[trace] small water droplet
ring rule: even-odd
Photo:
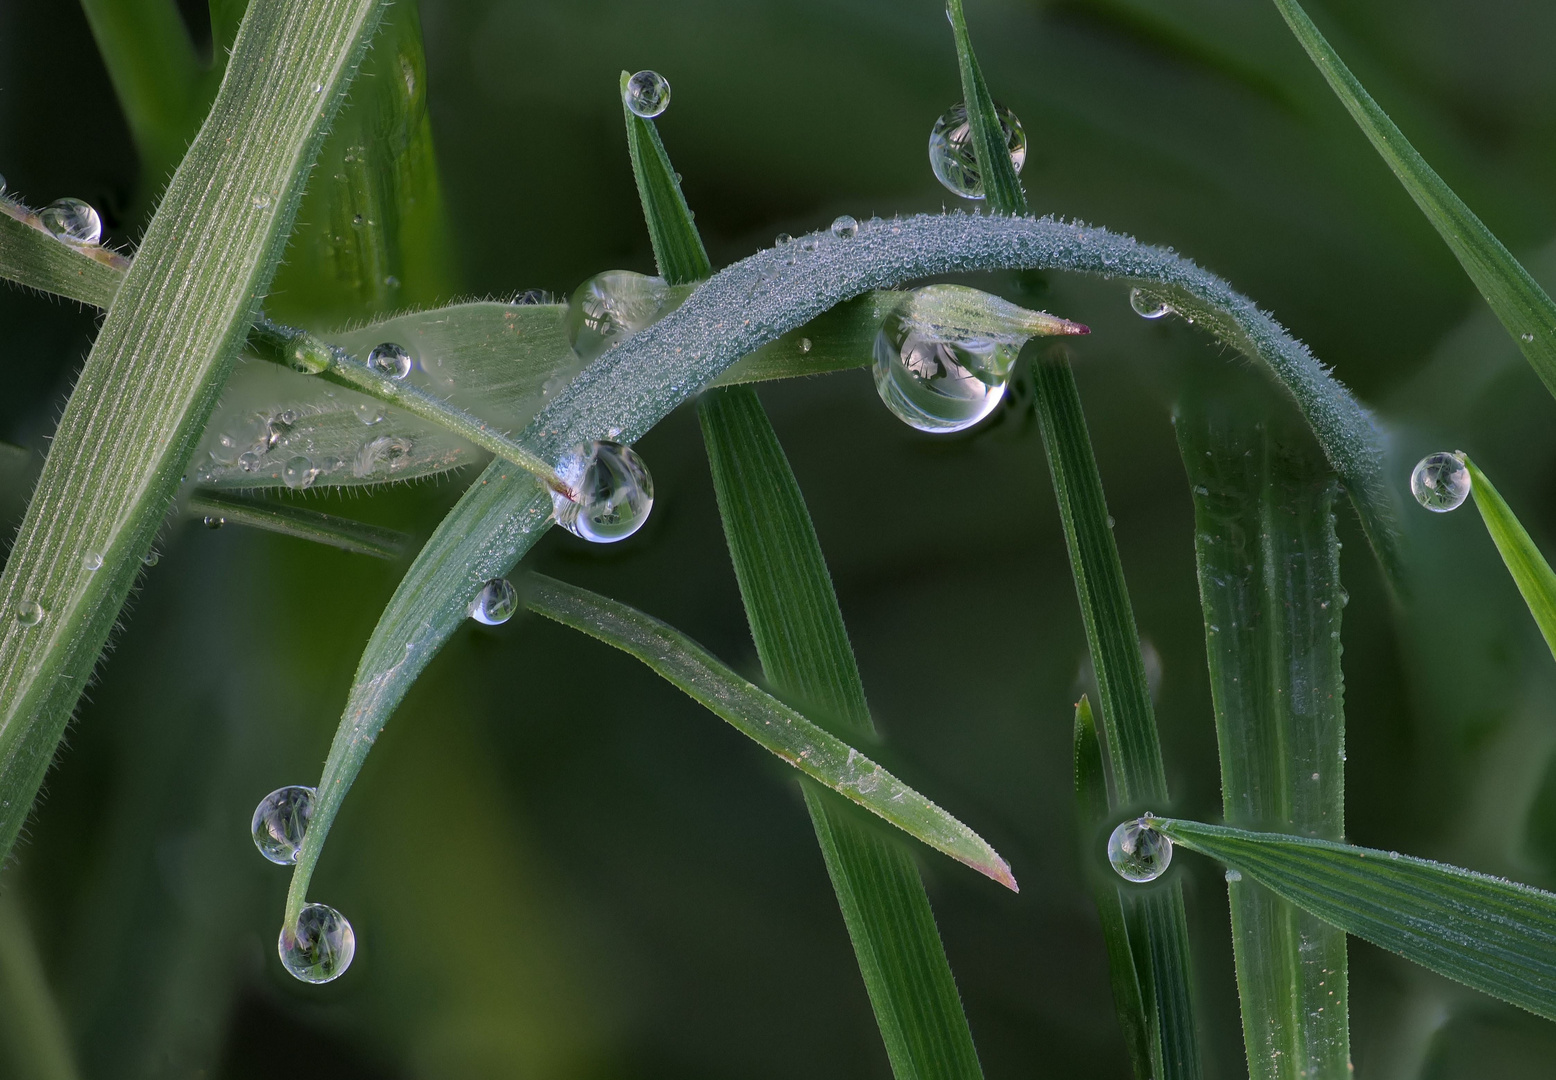
[[[72,198],[62,198],[50,204],[40,212],[40,219],[45,229],[59,239],[78,245],[95,245],[101,240],[102,227],[101,220],[95,209],[83,200]]]
[[[303,907],[295,927],[283,929],[278,940],[278,951],[283,964],[292,975],[302,981],[318,984],[328,982],[342,975],[353,960],[355,948],[354,932],[348,920],[337,910],[322,904],[313,903]]]
[[[356,404],[353,408],[353,412],[359,421],[368,426],[378,423],[384,419],[384,412],[376,401],[364,401]]]
[[[1173,842],[1153,826],[1151,816],[1147,815],[1138,819],[1121,823],[1110,835],[1107,847],[1108,858],[1115,871],[1125,880],[1140,883],[1156,880],[1167,870],[1172,858]]]
[[[813,347],[811,339],[807,337],[802,337],[799,344],[800,350],[803,353],[809,353]]]
[[[152,548],[146,555],[142,557],[142,561],[145,566],[150,567],[157,565],[160,560],[160,553]]]
[[[548,291],[540,289],[528,289],[517,294],[511,302],[516,305],[539,305],[555,303],[555,299]]]
[[[516,589],[506,578],[495,578],[487,581],[469,607],[469,616],[484,625],[500,625],[512,618],[518,607],[518,598]]]
[[[353,216],[352,221],[353,226],[358,227],[362,226],[365,222],[365,218],[363,214],[358,213]]]
[[[267,195],[259,195],[252,198],[252,206],[257,209],[268,209],[271,205],[271,198]]]
[[[38,625],[45,618],[45,610],[37,601],[29,600],[23,600],[17,607],[15,612],[18,622],[23,626],[29,627]]]
[[[1520,335],[1522,341],[1529,344],[1535,340],[1535,335],[1531,332],[1525,332]]]
[[[775,247],[782,247],[792,242],[792,236],[785,232],[780,232],[775,239]]]
[[[413,358],[407,349],[395,342],[384,342],[372,349],[368,358],[368,364],[378,372],[392,379],[399,380],[406,378],[413,368]]]
[[[643,70],[629,77],[624,93],[624,100],[628,109],[639,117],[650,118],[659,116],[667,109],[671,95],[670,83],[663,76],[653,70]]]
[[[555,471],[577,496],[575,501],[559,493],[553,493],[553,509],[558,524],[581,538],[594,542],[607,543],[623,540],[637,531],[648,517],[654,498],[652,479],[641,458],[629,447],[612,441],[595,441],[577,445],[563,456]]]
[[[253,451],[247,451],[240,455],[238,459],[238,463],[241,469],[246,472],[254,472],[260,467],[261,459],[261,455]]]
[[[83,568],[88,572],[95,572],[103,567],[104,561],[102,553],[95,551],[88,551],[83,555],[82,562]]]
[[[208,528],[213,530],[222,528],[226,523],[226,519],[218,515],[205,515],[203,518],[203,524]]]
[[[4,176],[0,174],[0,195],[4,195],[6,191],[6,182]]]
[[[1171,313],[1173,309],[1161,299],[1153,294],[1139,288],[1132,288],[1129,295],[1130,306],[1136,313],[1143,318],[1151,320],[1159,319]]]
[[[663,279],[626,271],[605,271],[588,279],[573,293],[566,318],[566,327],[569,341],[577,355],[584,360],[593,360],[614,344],[649,325],[660,315],[668,295],[668,287]]]
[[[1227,869],[1224,876],[1227,883],[1233,883],[1242,881],[1242,875],[1239,870],[1231,869]]]
[[[298,455],[289,459],[284,466],[282,476],[283,481],[287,487],[293,490],[304,490],[311,486],[320,471],[310,458],[304,455]]]
[[[905,301],[887,317],[875,340],[873,372],[879,397],[894,414],[918,431],[948,433],[964,430],[982,421],[996,408],[1005,394],[1010,369],[1020,351],[1017,347],[980,340],[939,341],[910,326],[906,314],[910,301]]]
[[[1412,494],[1423,507],[1433,512],[1444,513],[1455,509],[1462,505],[1470,493],[1472,482],[1468,469],[1457,453],[1439,452],[1424,457],[1414,468],[1410,480]]]
[[[401,283],[397,276],[387,274],[383,280],[385,286],[392,290],[400,288]]]
[[[833,236],[842,239],[850,239],[857,235],[859,228],[859,224],[855,218],[847,214],[838,216],[832,223],[830,229]]]
[[[964,198],[981,200],[985,195],[976,159],[972,133],[965,103],[958,103],[946,111],[933,125],[929,139],[929,158],[934,174],[947,189]],[[1026,137],[1021,123],[1011,111],[996,103],[996,109],[1014,170],[1018,173],[1022,170],[1026,157]]]
[[[272,449],[288,435],[290,434],[298,419],[298,414],[293,410],[285,410],[269,418],[266,423],[265,450]]]
[[[286,786],[271,792],[258,803],[251,820],[251,833],[257,849],[268,860],[279,865],[291,865],[295,863],[310,819],[316,792],[314,788],[303,786]]]

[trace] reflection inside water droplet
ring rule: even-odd
[[[287,487],[294,490],[304,490],[311,486],[321,470],[306,455],[298,455],[289,459],[283,468],[282,479]]]
[[[257,849],[267,860],[280,865],[294,864],[303,841],[316,794],[315,789],[304,786],[286,786],[271,792],[258,803],[251,819],[251,834]]]
[[[643,70],[629,77],[624,93],[624,100],[629,110],[638,116],[645,118],[657,117],[667,109],[671,95],[670,83],[661,74],[651,70]]]
[[[95,209],[83,200],[72,198],[62,198],[50,204],[41,211],[39,216],[44,228],[56,237],[73,244],[86,245],[97,244],[101,238],[102,228],[101,220]]]
[[[860,226],[855,218],[847,214],[838,216],[832,223],[830,229],[833,236],[842,239],[849,239],[857,235]]]
[[[553,492],[553,510],[558,524],[581,538],[594,542],[607,543],[623,540],[641,528],[652,507],[654,495],[652,479],[641,458],[629,447],[612,441],[596,441],[577,445],[564,456],[555,468],[559,476],[575,493],[575,500]]]
[[[1415,466],[1410,479],[1412,493],[1421,506],[1433,512],[1443,513],[1459,508],[1470,494],[1472,482],[1468,467],[1456,453],[1439,452],[1426,456]]]
[[[412,369],[414,362],[412,356],[406,348],[394,342],[386,342],[378,345],[369,354],[368,365],[392,379],[399,380],[406,378]]]
[[[1010,370],[1020,348],[976,339],[945,341],[930,337],[928,329],[912,326],[907,317],[910,301],[905,301],[888,316],[875,340],[873,372],[879,397],[895,415],[917,430],[935,433],[948,433],[964,430],[986,418],[998,405],[1005,393]]]
[[[470,617],[484,625],[500,625],[512,618],[518,607],[518,598],[516,589],[506,578],[495,578],[487,581],[468,609]]]
[[[341,913],[330,907],[317,903],[304,906],[295,928],[283,928],[278,941],[278,951],[283,964],[294,977],[309,983],[325,983],[339,977],[349,966],[354,956],[355,946],[354,932],[349,922]]]
[[[933,173],[947,189],[964,198],[983,199],[985,195],[975,153],[971,128],[965,104],[958,102],[937,119],[931,130],[928,148]],[[996,109],[1012,164],[1017,174],[1022,170],[1026,157],[1026,137],[1021,123],[1011,111],[996,103]]]
[[[1141,317],[1150,320],[1159,319],[1174,311],[1167,303],[1151,293],[1139,288],[1132,288],[1129,295],[1130,307]]]
[[[1121,877],[1128,881],[1140,883],[1156,880],[1165,872],[1171,863],[1173,842],[1153,826],[1151,816],[1147,815],[1133,821],[1126,821],[1115,828],[1108,840],[1107,851],[1110,864]]]
[[[569,341],[577,355],[584,360],[593,360],[619,341],[651,324],[660,316],[668,295],[668,287],[662,278],[618,270],[603,272],[585,281],[573,294],[566,317],[566,327]]]

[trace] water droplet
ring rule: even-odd
[[[16,607],[16,618],[21,625],[29,627],[40,624],[45,616],[45,610],[37,601],[29,600],[24,600]]]
[[[363,225],[365,221],[365,216],[359,213],[353,216],[352,221],[353,226],[359,227]]]
[[[775,247],[782,247],[792,242],[792,236],[785,232],[780,232],[775,239]]]
[[[1171,313],[1173,309],[1157,296],[1139,288],[1132,288],[1129,295],[1130,306],[1136,313],[1143,318],[1152,320],[1159,319]]]
[[[809,353],[813,347],[811,339],[804,337],[800,341],[799,345],[801,353]]]
[[[603,272],[585,281],[572,295],[566,319],[567,334],[575,353],[584,360],[592,360],[621,340],[651,324],[660,314],[668,295],[668,287],[662,278],[620,270]]]
[[[256,847],[266,859],[279,865],[291,865],[295,863],[310,819],[316,792],[314,788],[303,786],[286,786],[271,792],[258,803],[251,820],[251,832]]]
[[[1535,340],[1535,335],[1531,332],[1525,332],[1520,335],[1522,341],[1529,344]]]
[[[1238,871],[1234,869],[1227,869],[1224,876],[1226,881],[1229,883],[1241,882],[1242,878],[1242,874]]]
[[[104,561],[103,555],[99,552],[95,551],[88,551],[83,555],[82,564],[84,569],[88,572],[95,572],[103,567]]]
[[[384,342],[372,349],[368,358],[368,364],[378,372],[396,380],[404,379],[410,372],[413,366],[413,360],[410,353],[402,346],[393,342]]]
[[[545,290],[539,289],[529,289],[517,294],[511,302],[516,305],[537,305],[550,304],[555,302],[552,294]]]
[[[557,474],[576,494],[576,501],[553,492],[553,509],[558,524],[583,539],[601,543],[615,542],[629,537],[643,525],[653,505],[653,481],[641,458],[629,447],[609,440],[581,443],[565,454],[557,466]]]
[[[661,75],[651,70],[643,70],[629,77],[624,93],[624,100],[628,109],[639,117],[650,118],[659,116],[667,109],[671,95],[670,83]]]
[[[1152,881],[1158,878],[1167,870],[1172,858],[1172,841],[1153,826],[1151,815],[1121,823],[1110,835],[1107,848],[1109,862],[1120,876],[1129,881],[1139,883]]]
[[[278,941],[278,953],[287,970],[299,980],[315,984],[329,982],[344,973],[354,957],[355,945],[354,932],[349,922],[341,913],[326,905],[314,903],[304,907],[294,928],[283,928]]]
[[[4,195],[6,191],[6,182],[4,176],[0,174],[0,195]]]
[[[265,450],[272,449],[288,435],[290,434],[298,419],[298,414],[293,410],[285,410],[269,418],[266,422]]]
[[[160,560],[160,553],[152,548],[146,555],[142,557],[142,561],[145,566],[150,567],[157,565]]]
[[[929,157],[934,174],[947,189],[964,198],[983,199],[985,195],[977,164],[971,128],[965,104],[960,102],[950,108],[933,125],[929,139]],[[1026,137],[1021,123],[1011,111],[996,103],[996,109],[1014,170],[1018,173],[1022,170],[1026,156]]]
[[[857,235],[859,227],[857,220],[853,217],[845,214],[837,217],[830,226],[830,230],[833,236],[842,239],[850,239]]]
[[[397,276],[391,275],[387,275],[384,279],[384,285],[391,290],[400,288],[401,283]]]
[[[268,195],[259,195],[252,198],[252,204],[255,209],[266,209],[270,207],[272,200]]]
[[[240,455],[238,459],[238,463],[241,469],[246,472],[254,472],[260,467],[261,459],[261,455],[253,451],[247,451]]]
[[[289,459],[283,468],[282,479],[287,487],[294,490],[304,490],[311,486],[321,470],[306,455],[298,455]]]
[[[213,530],[222,528],[227,521],[224,517],[217,515],[207,515],[203,517],[203,524],[208,528]]]
[[[384,415],[382,408],[374,401],[364,401],[356,404],[353,408],[354,415],[365,425],[370,426],[384,420]]]
[[[1005,392],[1010,368],[1019,353],[1018,347],[980,340],[940,341],[929,336],[924,329],[911,327],[905,315],[909,304],[905,302],[888,315],[875,340],[873,372],[879,396],[894,414],[919,431],[947,433],[968,429],[988,416],[1000,402]]]
[[[1431,511],[1441,513],[1454,510],[1464,503],[1471,490],[1471,476],[1464,462],[1455,453],[1439,452],[1424,457],[1414,468],[1410,480],[1412,494],[1421,505]]]
[[[101,219],[93,207],[82,200],[73,198],[62,198],[50,204],[40,212],[40,219],[44,227],[57,238],[74,244],[85,245],[98,244],[102,231]]]
[[[472,602],[469,609],[469,616],[484,625],[500,625],[509,621],[518,609],[518,598],[516,588],[505,578],[495,578],[486,582],[480,592]]]

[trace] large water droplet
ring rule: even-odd
[[[630,447],[611,441],[581,443],[565,454],[557,466],[557,474],[575,493],[575,500],[553,492],[554,513],[558,524],[583,539],[601,543],[615,542],[629,537],[641,527],[651,510],[654,496],[652,479],[641,458]]]
[[[97,244],[101,238],[102,230],[101,220],[94,208],[83,200],[72,198],[62,198],[50,204],[41,211],[39,216],[44,227],[57,238],[74,244],[87,245]]]
[[[833,236],[842,239],[850,239],[857,235],[859,228],[858,222],[854,217],[845,214],[839,216],[831,223],[830,230]]]
[[[1171,864],[1173,842],[1153,826],[1151,817],[1147,815],[1136,820],[1123,822],[1110,835],[1107,847],[1108,858],[1115,871],[1126,880],[1138,883],[1153,881],[1161,876]]]
[[[1423,458],[1414,468],[1410,480],[1412,494],[1421,505],[1431,511],[1441,513],[1451,511],[1462,505],[1470,493],[1472,482],[1468,468],[1456,453],[1438,452]]]
[[[983,199],[985,195],[976,159],[971,128],[965,104],[959,103],[950,108],[934,123],[929,138],[929,157],[933,172],[943,185],[955,194],[968,199]],[[1022,170],[1026,156],[1026,137],[1021,123],[1011,111],[996,103],[996,109],[1014,170],[1018,173]]]
[[[17,620],[22,626],[30,627],[40,624],[45,616],[44,608],[36,601],[30,600],[24,600],[18,604],[15,612]]]
[[[287,487],[294,490],[304,490],[311,486],[321,470],[306,455],[298,455],[289,459],[283,468],[282,479]]]
[[[354,932],[349,922],[341,913],[326,905],[313,903],[304,907],[294,928],[283,928],[278,941],[278,951],[283,964],[292,975],[302,981],[319,984],[331,981],[345,972],[354,957],[355,945]]]
[[[251,830],[254,842],[261,855],[271,862],[281,865],[295,864],[310,819],[316,792],[314,788],[303,786],[286,786],[271,792],[258,803],[252,817]]]
[[[377,371],[395,380],[404,379],[410,372],[414,363],[409,351],[397,343],[387,342],[378,345],[369,353],[368,364]]]
[[[1150,320],[1159,319],[1171,313],[1173,309],[1164,301],[1155,295],[1139,288],[1132,288],[1129,295],[1130,305],[1134,312],[1143,318]]]
[[[259,469],[261,462],[261,455],[254,451],[247,451],[239,455],[238,460],[238,464],[243,471],[248,472],[253,472]]]
[[[486,582],[481,591],[472,602],[469,609],[469,616],[484,625],[500,625],[512,618],[518,607],[517,589],[505,578],[495,578]]]
[[[667,109],[671,95],[670,83],[661,74],[651,70],[643,70],[629,77],[624,93],[624,100],[628,109],[638,116],[645,118],[657,117]]]
[[[936,433],[958,432],[979,423],[993,411],[1005,394],[1010,368],[1019,353],[1018,347],[973,339],[946,342],[929,337],[922,329],[911,327],[905,315],[909,305],[905,302],[889,315],[877,335],[874,348],[874,377],[880,398],[895,415],[917,430]]]
[[[586,361],[594,359],[619,341],[651,324],[660,315],[668,295],[668,287],[663,279],[626,271],[605,271],[585,281],[573,294],[566,317],[568,339],[577,355]]]

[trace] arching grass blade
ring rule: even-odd
[[[1465,455],[1463,459],[1470,473],[1472,496],[1494,542],[1549,647],[1556,657],[1556,574],[1501,495],[1475,463]]]
[[[281,503],[255,496],[205,490],[197,490],[189,499],[187,507],[192,515],[220,518],[222,522],[245,525],[334,547],[347,551],[387,559],[398,558],[410,540],[404,533],[287,503]]]

